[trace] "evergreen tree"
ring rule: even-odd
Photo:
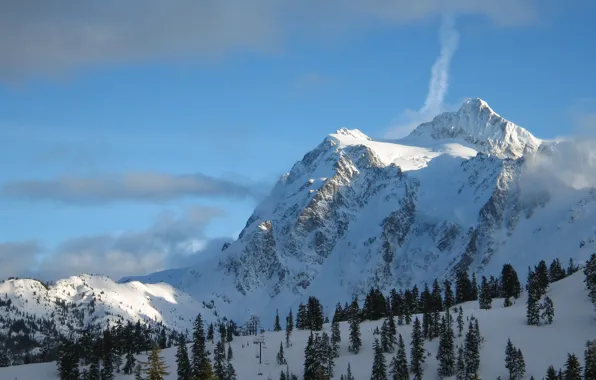
[[[464,358],[466,365],[466,376],[469,378],[474,377],[478,372],[479,367],[480,363],[480,354],[479,350],[480,340],[473,322],[476,318],[472,317],[469,324],[468,331],[465,338],[465,347]]]
[[[502,269],[500,280],[501,285],[502,289],[502,294],[503,298],[510,298],[512,297],[516,299],[519,298],[521,291],[521,285],[517,273],[513,267],[509,264],[505,264]]]
[[[569,261],[567,271],[567,276],[569,276],[573,274],[579,270],[579,267],[575,265],[574,266],[574,262],[573,258],[570,258]]]
[[[566,273],[561,264],[558,258],[555,258],[551,264],[549,268],[549,281],[552,283],[556,282],[566,277]]]
[[[112,336],[109,325],[104,332],[102,341],[103,345],[102,350],[102,363],[101,376],[102,380],[114,380],[114,349]]]
[[[584,269],[584,273],[585,277],[584,281],[589,292],[589,296],[594,306],[596,307],[596,254],[592,254],[590,258],[587,262]]]
[[[463,333],[464,325],[463,310],[461,306],[460,305],[458,312],[457,320],[458,328],[458,336],[461,337]]]
[[[545,380],[560,380],[558,376],[556,371],[552,365],[548,367],[546,375]],[[588,378],[586,377],[586,379],[590,379]]]
[[[276,357],[278,365],[282,365],[286,364],[286,360],[284,354],[283,345],[280,341],[280,348],[278,352]]]
[[[226,379],[224,380],[237,380],[237,377],[236,372],[231,362],[232,361],[228,361],[226,365]]]
[[[564,375],[563,380],[582,380],[582,370],[578,358],[573,354],[568,354],[568,358],[565,367]]]
[[[547,324],[552,324],[553,319],[554,315],[554,305],[551,298],[547,296],[545,296],[543,303],[541,307],[542,311],[541,318],[545,320]]]
[[[79,376],[79,358],[77,352],[76,345],[69,340],[63,339],[60,343],[59,348],[57,365],[59,374],[61,380],[78,380]],[[3,361],[4,367],[10,366],[10,362],[7,357]]]
[[[314,331],[318,331],[322,330],[324,322],[323,309],[322,305],[316,297],[310,296],[307,303],[306,314],[306,328]]]
[[[407,355],[404,342],[402,337],[400,333],[398,340],[397,347],[397,354],[392,360],[390,367],[391,380],[409,380],[409,369],[407,359]]]
[[[395,323],[395,321],[391,312],[390,311],[389,315],[386,320],[387,322],[387,331],[388,347],[389,351],[387,352],[393,352],[394,348],[397,343],[397,327]]]
[[[461,346],[458,347],[458,352],[456,366],[456,380],[466,380],[466,366],[464,356],[464,348]]]
[[[176,354],[177,372],[177,380],[191,380],[191,372],[190,363],[187,350],[186,341],[184,335],[181,335],[180,337]]]
[[[279,314],[277,309],[276,311],[275,322],[274,327],[274,331],[281,331],[281,328]]]
[[[425,356],[424,343],[422,335],[421,325],[419,320],[416,316],[413,327],[411,345],[411,360],[410,364],[411,370],[415,380],[423,380],[423,371],[422,366],[425,360]]]
[[[218,379],[225,379],[226,371],[226,366],[225,349],[224,342],[220,339],[216,344],[214,352],[213,365],[213,371],[215,375]]]
[[[147,380],[163,380],[165,375],[166,377],[169,373],[165,370],[168,368],[163,360],[159,355],[160,351],[157,347],[154,347],[151,352],[148,358],[148,362],[144,363],[145,364],[144,373],[148,375]]]
[[[584,367],[584,379],[596,379],[596,340],[593,341],[586,341],[586,349],[584,353],[584,358],[585,362]]]
[[[192,358],[191,365],[191,372],[193,377],[201,380],[205,379],[209,379],[212,373],[212,367],[206,349],[204,327],[201,314],[199,313],[194,322],[193,337],[193,341],[191,349]]]
[[[101,376],[99,366],[99,360],[95,359],[91,361],[91,362],[88,373],[88,380],[100,380]]]
[[[331,343],[334,357],[337,358],[340,356],[340,346],[341,338],[339,322],[335,320],[332,324]]]
[[[286,318],[286,331],[285,335],[286,339],[286,347],[289,348],[290,346],[290,340],[293,329],[293,318],[292,311],[290,308],[290,312]]]
[[[514,368],[511,376],[511,380],[517,380],[522,379],[525,374],[526,370],[525,361],[522,353],[520,349],[517,349],[515,353],[514,362]]]
[[[479,288],[477,280],[476,275],[474,272],[472,275],[472,281],[471,296],[471,300],[476,301],[478,300],[479,296]]]
[[[472,284],[469,278],[467,271],[462,271],[457,274],[456,283],[456,290],[455,303],[458,304],[468,301],[472,300]]]
[[[527,324],[530,325],[536,326],[540,325],[540,311],[538,291],[535,284],[531,284],[528,291],[527,308]]]
[[[432,302],[432,310],[430,310],[434,312],[437,311],[442,312],[444,309],[443,301],[442,296],[442,292],[441,288],[437,279],[435,279],[433,283],[431,296]]]
[[[298,310],[296,321],[296,327],[298,330],[302,330],[306,328],[307,324],[307,311],[306,307],[307,306],[302,303],[300,303]]]
[[[354,353],[358,354],[362,345],[360,329],[360,325],[359,316],[355,315],[352,310],[352,314],[350,317],[350,334],[349,338],[350,342],[349,350]]]
[[[228,362],[232,360],[233,358],[233,351],[231,345],[232,344],[228,344],[227,356],[227,360]]]
[[[480,309],[488,310],[492,308],[492,304],[491,289],[488,282],[486,277],[482,275],[481,286],[481,290],[479,300]]]
[[[509,375],[510,379],[513,379],[513,374],[515,369],[516,363],[517,351],[509,338],[508,340],[505,351],[505,366],[508,371],[509,371]]]
[[[449,280],[445,280],[443,284],[444,290],[444,299],[443,301],[444,305],[444,309],[447,310],[451,308],[455,303],[455,299],[454,296],[451,282]]]
[[[379,339],[375,339],[373,346],[374,352],[374,357],[371,378],[371,380],[387,380],[387,371],[385,357],[383,353],[383,350],[378,340]]]
[[[345,380],[355,380],[353,376],[351,370],[351,366],[349,362],[346,375]]]
[[[545,294],[549,286],[549,273],[548,268],[544,260],[541,260],[535,268],[534,274],[535,276],[535,281],[537,288],[538,293],[540,297]]]
[[[510,298],[505,298],[504,300],[503,307],[506,308],[512,306],[512,302],[511,302]]]
[[[455,344],[454,342],[455,338],[453,330],[450,322],[449,309],[447,309],[446,314],[442,319],[441,330],[441,334],[437,356],[437,360],[439,361],[438,375],[441,377],[452,377],[455,373],[456,367]]]
[[[206,338],[209,342],[210,340],[213,345],[214,341],[214,327],[213,323],[210,323],[208,327],[207,336]]]

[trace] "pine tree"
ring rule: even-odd
[[[228,343],[227,358],[227,360],[228,362],[232,360],[233,358],[233,351],[231,346],[232,345]]]
[[[302,303],[299,304],[298,311],[296,321],[296,327],[298,330],[302,330],[306,328],[307,328],[307,311],[306,307],[307,306]]]
[[[63,339],[60,343],[57,363],[59,375],[61,380],[78,380],[79,376],[79,359],[75,344],[67,339]],[[10,364],[10,360],[3,354],[4,358],[2,367],[8,367]]]
[[[516,355],[517,351],[509,338],[508,340],[505,351],[505,366],[506,368],[509,372],[510,379],[512,379],[515,368]]]
[[[460,347],[459,345],[458,350],[456,366],[456,380],[466,380],[466,366],[464,356],[464,349],[461,345]]]
[[[210,323],[208,327],[207,336],[206,338],[209,342],[210,340],[213,345],[214,341],[214,327],[213,323]]]
[[[530,325],[536,326],[540,325],[540,311],[538,291],[535,284],[531,284],[529,288],[528,294],[527,305],[527,324]]]
[[[226,365],[226,379],[224,380],[237,380],[237,377],[236,372],[231,362],[232,361],[228,361]]]
[[[461,306],[460,305],[458,312],[457,320],[458,328],[458,336],[461,337],[463,333],[464,325],[463,310]]]
[[[548,268],[544,260],[541,260],[535,268],[534,274],[535,276],[535,283],[537,287],[538,294],[538,298],[545,294],[549,286],[549,275]]]
[[[552,324],[552,323],[554,316],[554,305],[551,298],[547,296],[545,296],[543,303],[540,308],[543,310],[541,316],[541,318],[545,320],[547,324]]]
[[[556,371],[552,365],[548,367],[546,375],[545,380],[560,380],[558,376]],[[587,376],[586,379],[589,379]]]
[[[334,321],[332,322],[331,343],[334,357],[337,358],[340,356],[340,346],[341,338],[339,322],[338,321]]]
[[[569,276],[573,274],[579,270],[579,267],[575,265],[574,266],[574,262],[573,258],[570,258],[569,261],[567,271],[567,276]]]
[[[276,357],[278,365],[282,365],[286,364],[286,360],[284,354],[283,345],[280,341],[280,348],[278,352]]]
[[[596,254],[592,254],[589,260],[587,261],[583,272],[584,272],[585,277],[584,281],[589,292],[589,296],[594,306],[596,307]]]
[[[586,341],[586,349],[584,353],[584,379],[592,379],[596,378],[596,340],[592,341]]]
[[[456,283],[456,290],[455,303],[458,304],[471,300],[472,283],[470,281],[467,271],[462,271],[457,274]]]
[[[374,357],[371,378],[371,380],[387,380],[387,372],[386,363],[382,348],[378,340],[379,339],[375,339],[373,346],[374,352]]]
[[[454,375],[456,367],[455,347],[454,343],[455,337],[450,321],[449,310],[447,310],[445,315],[442,319],[441,330],[441,334],[437,356],[437,360],[439,361],[438,375],[441,377],[450,377]]]
[[[274,327],[274,331],[281,331],[281,328],[279,314],[277,309],[276,311],[275,322]]]
[[[468,331],[465,338],[465,348],[464,357],[466,365],[466,375],[468,378],[472,377],[478,373],[479,365],[480,365],[479,338],[477,335],[477,330],[476,330],[473,322],[476,318],[472,317],[469,324]]]
[[[216,375],[218,379],[225,379],[226,363],[224,342],[220,339],[216,344],[214,352],[213,365],[213,371],[215,375]]]
[[[193,341],[191,349],[192,356],[191,369],[192,377],[200,379],[209,379],[212,373],[211,363],[207,354],[203,321],[201,315],[199,313],[194,322],[193,337]]]
[[[397,347],[397,354],[392,360],[390,367],[391,380],[409,380],[409,369],[407,359],[407,355],[404,342],[402,337],[400,333],[398,340]]]
[[[500,281],[502,288],[502,294],[503,298],[510,298],[512,297],[516,299],[519,298],[521,291],[521,285],[517,273],[513,267],[509,264],[505,264],[502,269]]]
[[[475,273],[473,273],[472,276],[472,280],[471,297],[470,301],[477,301],[479,297],[478,296],[479,291],[477,290],[479,289],[478,284]]]
[[[100,374],[99,363],[98,358],[91,360],[91,363],[89,367],[87,378],[89,380],[100,380],[101,376]]]
[[[321,331],[324,323],[323,309],[321,303],[316,297],[312,296],[307,300],[306,315],[306,328],[315,331]]]
[[[349,362],[346,375],[345,380],[355,380],[353,376],[351,370],[351,366]]]
[[[350,334],[349,338],[350,342],[349,350],[354,353],[358,354],[362,345],[360,329],[360,325],[359,318],[357,315],[352,314],[350,318]]]
[[[582,380],[582,374],[581,376],[582,371],[579,360],[574,354],[568,354],[568,358],[565,367],[564,376],[564,380]]]
[[[410,365],[411,367],[411,371],[414,376],[414,380],[423,380],[423,371],[422,366],[425,360],[425,356],[424,343],[422,335],[421,325],[419,320],[416,316],[413,327],[411,345],[411,361]]]
[[[481,290],[479,300],[480,309],[488,310],[492,308],[492,304],[491,289],[488,282],[486,277],[482,275],[481,286]]]
[[[452,288],[452,284],[449,280],[445,280],[443,284],[444,290],[444,309],[447,310],[451,308],[455,303],[455,300]]]
[[[168,367],[163,360],[159,355],[160,351],[157,347],[154,347],[151,352],[148,358],[148,362],[144,363],[145,367],[143,372],[148,375],[147,380],[163,380],[165,375],[166,376],[170,374],[166,370]]]
[[[102,363],[101,376],[102,380],[114,380],[114,349],[112,336],[109,325],[104,332],[103,335]]]
[[[191,380],[191,372],[190,363],[187,350],[186,341],[184,335],[181,335],[179,341],[176,354],[177,372],[177,380]]]
[[[552,262],[549,268],[549,281],[552,283],[556,282],[566,277],[566,273],[564,269],[562,267],[560,262],[558,258],[555,258]]]
[[[515,350],[514,363],[514,368],[512,373],[511,380],[517,380],[522,379],[525,374],[526,370],[526,367],[524,358],[522,353],[520,349]]]

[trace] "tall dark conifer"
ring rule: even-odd
[[[386,360],[384,355],[383,350],[377,338],[375,340],[373,345],[374,353],[373,365],[372,369],[371,380],[387,380],[387,371]]]
[[[191,373],[190,362],[187,349],[186,342],[184,335],[181,335],[179,340],[176,354],[177,372],[177,380],[191,380]]]
[[[423,380],[423,370],[422,366],[425,360],[424,340],[423,340],[421,324],[417,316],[413,325],[411,345],[411,360],[410,364],[411,372],[414,377],[414,380]]]

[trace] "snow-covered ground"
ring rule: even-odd
[[[530,326],[526,324],[525,294],[511,307],[503,308],[501,299],[493,300],[493,310],[479,310],[477,302],[462,304],[466,318],[472,315],[478,317],[481,334],[485,340],[481,350],[480,379],[508,378],[505,366],[505,347],[508,339],[523,352],[527,370],[525,378],[532,376],[539,379],[543,377],[549,365],[559,368],[563,366],[568,353],[574,353],[583,360],[584,345],[587,340],[596,338],[596,314],[584,288],[582,272],[578,272],[572,276],[551,285],[548,294],[555,304],[555,317],[552,325]],[[280,343],[286,338],[283,332],[265,332],[266,347],[263,351],[263,364],[259,366],[257,357],[258,346],[251,343],[254,337],[235,337],[232,346],[234,353],[233,364],[240,380],[256,380],[266,378],[278,379],[280,371],[286,367],[278,366],[275,359]],[[348,352],[348,323],[341,323],[341,356],[335,362],[335,379],[345,372],[349,362],[357,380],[370,379],[373,357],[372,343],[375,337],[372,332],[382,321],[361,323],[363,347],[358,356]],[[58,379],[55,362],[4,368],[0,368],[0,380]],[[294,330],[291,340],[293,346],[284,350],[291,371],[302,378],[304,351],[309,332]],[[425,347],[432,355],[424,366],[424,379],[435,379],[437,368],[436,354],[439,340],[431,342],[425,341]],[[175,346],[162,352],[169,366],[170,375],[165,379],[176,379]],[[411,326],[398,326],[398,331],[404,338],[409,353]],[[116,379],[131,379],[134,377],[117,374]],[[456,338],[456,344],[462,343],[463,338]],[[329,331],[330,325],[324,325],[325,330]],[[386,354],[389,363],[391,354]],[[258,375],[259,367],[263,375]]]

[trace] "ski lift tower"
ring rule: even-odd
[[[254,338],[253,343],[259,345],[259,352],[258,356],[259,360],[259,364],[262,364],[262,349],[265,344],[265,339],[264,334],[260,334]]]

